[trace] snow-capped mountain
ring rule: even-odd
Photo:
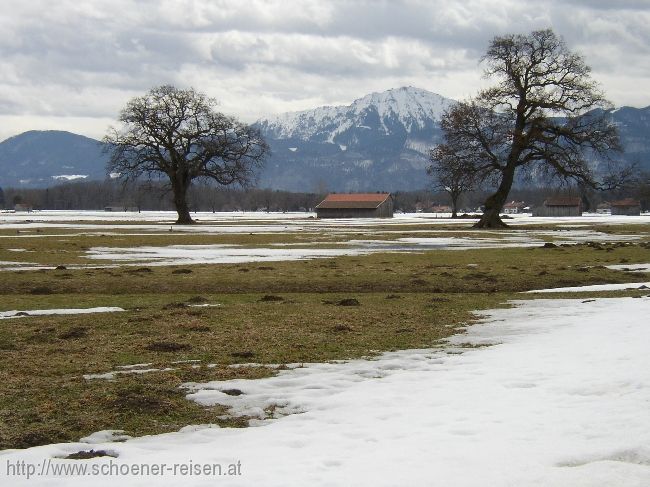
[[[443,112],[456,102],[426,90],[410,87],[403,87],[379,93],[373,93],[356,100],[349,106],[326,106],[304,111],[286,113],[258,122],[263,131],[270,137],[278,139],[289,139],[293,138],[334,143],[355,127],[370,129],[378,123],[381,131],[388,136],[397,131],[406,130],[407,133],[422,130],[430,126],[432,121],[438,121]]]
[[[413,87],[403,87],[365,96],[346,106],[322,107],[311,110],[283,114],[256,122],[271,146],[273,153],[266,165],[260,181],[262,187],[300,191],[384,191],[423,189],[430,183],[425,169],[429,164],[427,151],[442,140],[439,123],[442,113],[456,102],[431,92]],[[618,126],[625,151],[621,158],[637,164],[641,170],[650,171],[650,108],[622,107],[607,113],[613,123]]]
[[[439,121],[443,112],[456,102],[423,89],[404,87],[365,96],[346,106],[329,106],[298,112],[287,113],[258,121],[257,125],[268,140],[274,153],[268,162],[261,181],[263,186],[293,190],[308,191],[319,185],[321,190],[324,182],[329,190],[391,190],[421,187],[427,161],[426,154],[440,139]]]

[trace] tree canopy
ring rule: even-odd
[[[187,192],[193,180],[198,179],[212,180],[221,185],[251,185],[269,150],[268,145],[256,129],[216,110],[217,101],[192,89],[183,90],[167,85],[151,89],[146,95],[131,99],[120,114],[119,120],[123,125],[119,128],[111,128],[104,139],[110,153],[107,169],[109,173],[118,173],[122,177],[128,179],[157,176],[168,177],[173,194],[179,224],[193,223],[187,201]]]
[[[518,172],[522,171],[564,180],[572,180],[597,188],[602,182],[597,177],[594,165],[595,159],[611,160],[611,154],[621,150],[617,129],[606,120],[605,113],[611,106],[590,75],[590,69],[581,56],[570,51],[563,40],[550,30],[539,30],[526,35],[497,36],[491,42],[483,60],[486,66],[485,77],[497,80],[495,85],[482,91],[473,99],[456,105],[443,115],[441,123],[445,139],[438,152],[440,157],[451,154],[479,181],[488,181],[496,186],[496,191],[486,199],[484,217],[475,225],[480,228],[505,226],[499,216]],[[610,176],[609,183],[615,182]]]

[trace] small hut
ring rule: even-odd
[[[390,193],[360,193],[354,194],[338,193],[329,194],[316,208],[317,218],[393,218],[393,200]]]
[[[514,201],[515,200],[505,204],[503,207],[503,214],[517,214],[525,212],[526,204],[522,201]]]
[[[641,211],[640,202],[631,198],[627,198],[619,201],[615,201],[611,203],[611,214],[616,215],[639,216]]]
[[[534,208],[532,216],[547,217],[559,217],[582,216],[582,205],[580,197],[550,197],[544,201],[543,206]]]

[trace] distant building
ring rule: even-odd
[[[33,209],[32,205],[24,203],[18,203],[14,205],[14,211],[19,212],[31,212],[34,210]]]
[[[582,216],[582,203],[580,197],[550,197],[544,201],[543,206],[534,208],[532,216],[545,217],[559,217]]]
[[[503,207],[503,214],[516,214],[524,212],[526,207],[525,203],[521,201],[514,201],[515,200],[505,204]]]
[[[392,197],[389,193],[360,193],[354,194],[334,193],[329,195],[315,207],[318,218],[393,218],[394,205]]]
[[[611,212],[611,204],[607,202],[603,202],[598,205],[596,211],[599,214],[610,214]]]
[[[452,212],[452,208],[450,206],[446,205],[435,205],[430,207],[429,212],[436,213],[450,213]]]
[[[639,216],[641,211],[640,202],[631,198],[627,198],[619,201],[615,201],[611,203],[611,215],[618,215]]]

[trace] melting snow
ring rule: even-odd
[[[642,290],[650,290],[650,282],[634,282],[632,283],[606,284],[596,285],[591,285],[568,287],[554,288],[526,291],[526,293],[543,293],[566,292],[583,292],[606,291],[629,290],[641,289]]]
[[[612,265],[604,266],[611,269],[618,270],[633,272],[650,272],[650,264],[622,264],[618,265]]]
[[[95,308],[72,309],[52,309],[30,310],[22,310],[0,311],[0,319],[18,318],[30,316],[59,315],[86,314],[95,313],[115,312],[126,311],[122,308],[118,307],[93,307]]]
[[[161,463],[242,463],[242,476],[213,478],[202,476],[119,477],[120,485],[191,485],[338,486],[515,486],[645,486],[650,476],[650,428],[647,405],[650,401],[649,298],[616,298],[585,302],[578,300],[537,300],[516,302],[514,308],[484,312],[484,321],[450,340],[451,354],[444,349],[403,351],[385,354],[376,359],[313,365],[286,371],[271,379],[193,384],[191,398],[204,404],[227,403],[238,411],[259,412],[272,403],[292,414],[279,419],[253,422],[259,427],[244,429],[188,427],[176,433],[132,439],[122,443],[96,444],[95,448],[107,448],[119,454],[118,464]],[[84,446],[80,443],[51,445],[3,452],[3,463],[24,461],[36,464]],[[37,477],[11,477],[11,486],[88,486],[88,477]],[[92,485],[113,487],[116,477],[93,477]],[[238,386],[244,394],[234,397],[219,391]],[[494,346],[458,349],[465,343]],[[83,464],[102,464],[107,459],[89,459]],[[56,464],[72,462],[54,458]]]

